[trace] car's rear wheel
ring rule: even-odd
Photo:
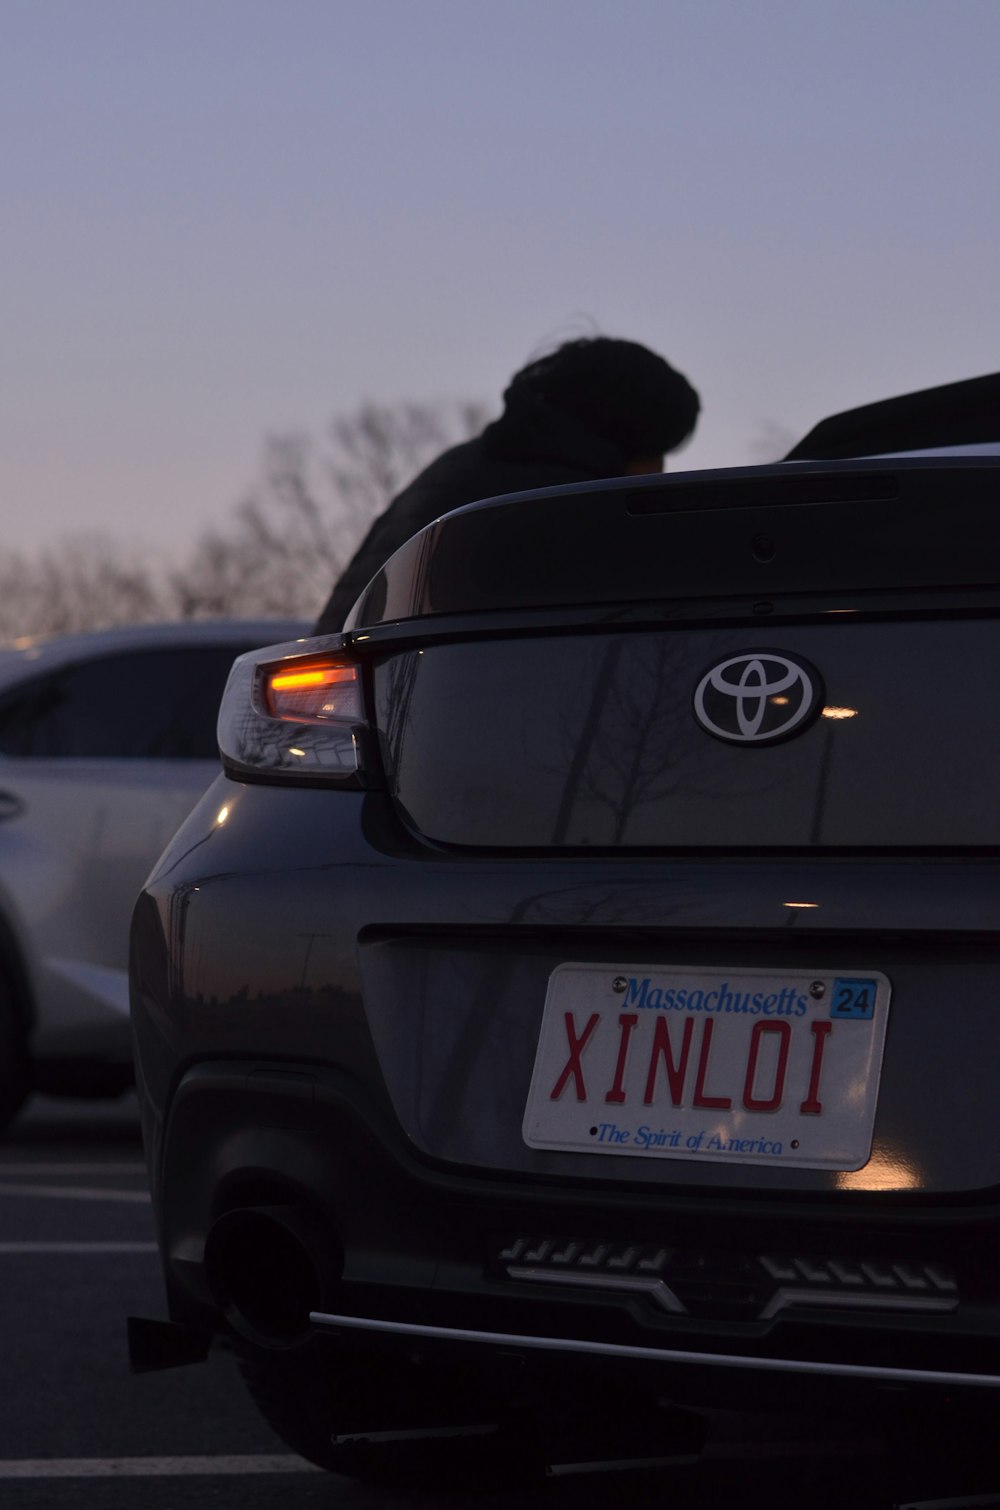
[[[329,1471],[374,1484],[430,1488],[495,1489],[498,1483],[523,1483],[541,1475],[541,1465],[529,1424],[511,1413],[504,1419],[461,1375],[427,1374],[426,1369],[380,1356],[366,1358],[315,1344],[286,1351],[241,1348],[238,1357],[243,1378],[261,1414],[286,1444],[308,1460]]]
[[[8,1126],[20,1111],[32,1088],[31,1069],[23,1025],[19,1017],[8,981],[0,974],[0,1130]]]

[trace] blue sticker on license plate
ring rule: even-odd
[[[878,984],[873,979],[854,978],[852,979],[836,979],[833,984],[830,1017],[837,1019],[868,1020],[873,1018]]]

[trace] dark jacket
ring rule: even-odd
[[[316,634],[339,631],[354,602],[387,559],[413,535],[445,513],[469,503],[506,493],[622,475],[626,460],[615,444],[589,431],[569,412],[552,408],[532,392],[512,395],[503,414],[476,438],[448,449],[415,478],[392,502],[372,526],[334,588],[316,626]]]

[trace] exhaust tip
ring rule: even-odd
[[[337,1247],[310,1212],[290,1206],[239,1209],[226,1213],[210,1228],[205,1247],[205,1271],[211,1294],[233,1328],[249,1340],[271,1346],[289,1346],[304,1339],[310,1330],[309,1313],[322,1308],[323,1300],[340,1274],[341,1260]]]

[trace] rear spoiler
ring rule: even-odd
[[[511,495],[466,506],[437,520],[404,544],[373,578],[350,613],[344,631],[436,615],[578,608],[596,610],[739,597],[746,611],[781,594],[1000,586],[1000,457],[816,463],[608,480]]]
[[[907,394],[836,414],[821,421],[788,454],[786,460],[835,460],[945,447],[1000,442],[1000,372]]]

